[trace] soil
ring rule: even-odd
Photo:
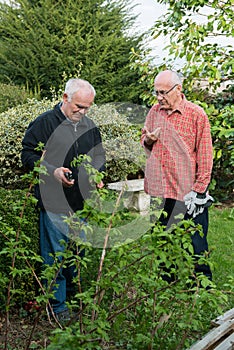
[[[7,331],[6,330],[6,318],[4,314],[0,315],[0,349],[28,350],[29,349],[45,349],[49,344],[49,338],[54,328],[55,330],[55,323],[49,322],[46,317],[41,317],[34,330],[35,323],[36,313],[32,315],[28,314],[22,317],[18,314],[11,315],[10,318]]]
[[[217,205],[216,204],[216,208],[222,209],[227,208],[234,208],[234,201],[232,200],[227,200],[223,202]]]

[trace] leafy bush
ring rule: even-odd
[[[99,127],[102,135],[103,141],[107,156],[107,181],[114,181],[124,179],[130,173],[137,172],[144,165],[144,154],[139,142],[139,134],[137,128],[132,126],[123,115],[120,115],[112,105],[105,104],[100,106],[94,105],[90,110],[89,115]],[[1,175],[0,186],[15,188],[21,188],[23,185],[20,177],[23,172],[20,156],[22,146],[21,143],[28,124],[40,114],[47,110],[52,108],[57,102],[54,100],[51,101],[46,99],[39,101],[35,99],[31,99],[27,103],[8,110],[0,115],[0,159]]]
[[[216,179],[217,187],[220,191],[225,190],[222,192],[226,193],[225,198],[233,196],[234,181],[233,179],[234,157],[234,105],[228,106],[220,110],[218,115],[213,118],[211,127],[213,139],[214,153],[214,178]]]
[[[212,96],[211,101],[215,106],[217,109],[221,109],[228,105],[228,106],[232,106],[233,104],[234,85],[234,84],[229,84],[225,89],[216,96]]]
[[[138,172],[143,168],[145,159],[144,152],[139,142],[140,139],[139,134],[139,127],[135,126],[128,122],[126,116],[119,114],[112,104],[104,104],[99,106],[93,106],[90,111],[89,115],[99,127],[102,135],[104,147],[106,151],[107,161],[107,181],[113,181],[124,180],[129,174]]]
[[[123,234],[122,222],[115,222],[115,226],[110,227],[113,218],[112,213],[103,220],[102,204],[100,200],[100,207],[96,204],[95,211],[95,223],[99,218],[98,212],[100,209],[102,227],[105,228],[102,243],[101,249],[94,248],[86,242],[86,260],[80,263],[82,282],[78,292],[68,305],[77,317],[77,322],[72,323],[69,327],[62,329],[56,329],[49,345],[50,350],[61,348],[69,350],[76,349],[107,349],[112,347],[116,349],[136,349],[150,348],[171,350],[176,348],[181,349],[187,348],[198,331],[206,332],[209,326],[203,321],[208,314],[211,319],[216,312],[221,313],[222,305],[227,300],[205,276],[193,277],[194,260],[192,256],[191,235],[195,230],[189,222],[183,223],[185,227],[179,226],[173,227],[174,232],[169,231],[165,232],[159,224],[151,230],[148,221],[149,217],[128,217],[129,225],[128,229],[130,234],[141,225],[149,228],[137,239],[126,239],[126,230]],[[162,277],[166,274],[175,276],[175,280],[168,284]],[[96,231],[89,220],[86,230],[96,235]],[[108,242],[114,238],[117,242],[107,249]],[[212,291],[205,290],[208,285],[213,287]],[[201,258],[204,263],[206,258]],[[104,202],[108,199],[104,196]]]
[[[136,18],[133,11],[133,6],[126,0],[107,1],[103,0],[79,1],[79,9],[75,1],[66,2],[62,1],[42,0],[38,1],[20,0],[19,5],[13,6],[7,2],[0,2],[1,28],[0,45],[1,49],[0,62],[0,81],[7,77],[17,84],[27,85],[31,90],[40,92],[41,96],[48,97],[52,86],[58,89],[64,71],[69,76],[74,76],[81,70],[81,77],[90,80],[97,90],[97,101],[102,102],[112,101],[139,100],[139,93],[142,89],[142,85],[137,84],[138,74],[130,69],[129,60],[129,54],[132,47],[139,51],[143,45],[143,35],[131,29]],[[47,19],[50,12],[50,20]]]
[[[229,197],[230,199],[233,198],[233,194],[234,182],[233,178],[234,156],[234,113],[233,98],[234,86],[232,83],[228,88],[223,91],[216,96],[212,96],[211,101],[215,108],[216,112],[211,114],[211,129],[213,138],[214,154],[214,177],[216,181],[220,197],[225,199]]]
[[[86,253],[83,259],[71,253],[71,247],[65,250],[62,254],[63,259],[58,259],[52,268],[48,267],[36,280],[50,276],[54,278],[62,266],[75,265],[83,280],[76,279],[77,292],[68,303],[68,307],[73,311],[76,317],[68,327],[61,325],[54,332],[47,350],[62,348],[67,350],[78,349],[136,349],[150,348],[171,350],[176,348],[181,349],[187,348],[200,332],[207,332],[209,325],[203,319],[213,318],[222,312],[227,299],[221,292],[217,291],[215,285],[204,276],[193,276],[194,260],[192,255],[191,236],[195,229],[190,222],[184,222],[168,231],[164,231],[158,223],[152,230],[149,224],[149,217],[127,216],[129,234],[142,224],[146,231],[137,239],[125,239],[122,228],[122,216],[116,217],[114,221],[113,210],[106,214],[103,221],[103,203],[107,202],[109,198],[108,191],[104,189],[96,192],[100,200],[93,205],[91,200],[83,211],[77,213],[78,217],[86,216],[89,211],[95,223],[101,223],[104,233],[101,248],[92,247],[89,241],[85,243],[72,237],[74,248],[85,249]],[[2,279],[7,286],[13,302],[17,295],[22,295],[24,291],[16,282],[23,280],[23,276],[27,276],[28,280],[36,275],[26,262],[38,259],[29,246],[25,247],[24,242],[30,241],[25,233],[31,227],[22,226],[29,221],[21,215],[22,199],[17,197],[15,208],[11,198],[9,208],[14,214],[14,220],[9,220],[9,229],[1,225],[1,232],[5,233],[5,244],[1,253],[4,257],[8,257],[16,263],[13,269],[8,265],[9,276],[5,274]],[[43,296],[42,289],[40,294],[35,297],[37,305],[43,306],[37,310],[37,316],[34,321],[32,333],[38,325],[38,320],[49,297],[48,290]],[[21,229],[18,235],[12,234],[10,228],[14,227],[14,222],[21,222]],[[162,277],[166,274],[174,276],[174,281],[167,283]],[[85,231],[96,233],[93,229],[91,220],[85,227]],[[115,244],[108,248],[108,241],[115,238]],[[78,221],[68,217],[68,222],[72,225]],[[203,257],[199,262],[207,264],[207,258]],[[6,334],[6,340],[9,335],[10,331],[9,325]],[[33,340],[31,333],[27,345]],[[9,309],[6,309],[7,315],[10,320]],[[20,196],[23,192],[14,192]],[[207,291],[207,285],[213,288]],[[8,303],[8,308],[13,305]]]
[[[0,83],[0,114],[10,108],[14,107],[18,105],[23,104],[28,100],[26,99],[32,98],[32,93],[26,91],[24,87],[13,85],[8,84]]]
[[[234,106],[227,104],[227,106],[218,105],[219,109],[215,107],[215,104],[208,104],[204,102],[196,102],[201,105],[209,116],[211,127],[211,131],[213,143],[214,158],[213,172],[212,179],[213,177],[212,188],[220,200],[232,198],[233,194],[233,186],[234,182],[233,178],[234,156]]]
[[[28,125],[37,115],[42,113],[53,106],[53,102],[48,100],[38,101],[36,99],[32,99],[23,105],[19,105],[0,114],[0,160],[1,174],[0,187],[7,187],[11,186],[15,188],[21,188],[25,186],[22,184],[21,175],[23,174],[21,160],[21,153],[22,145],[21,143],[25,132]]]
[[[33,276],[25,262],[25,257],[28,257],[31,262],[33,268],[37,269],[38,265],[36,263],[35,256],[39,251],[38,214],[35,205],[34,206],[35,200],[32,196],[31,199],[27,199],[27,192],[22,190],[6,190],[0,187],[0,243],[1,247],[0,260],[1,282],[0,287],[1,302],[6,304],[6,300],[7,295],[6,290],[11,280],[12,276],[14,276],[15,288],[13,301],[11,301],[11,305],[17,303],[27,300],[35,296],[36,289]]]

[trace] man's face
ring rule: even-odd
[[[79,90],[79,91],[73,94],[71,99],[70,102],[66,93],[64,93],[63,98],[63,102],[62,109],[67,117],[72,121],[74,122],[78,122],[86,113],[91,106],[94,100],[94,95],[92,92],[83,90]]]
[[[179,101],[181,96],[181,85],[177,84],[174,84],[161,79],[157,79],[159,80],[155,80],[154,88],[155,90],[155,94],[157,97],[159,103],[162,108],[168,110],[174,110]]]

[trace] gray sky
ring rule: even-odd
[[[145,30],[151,27],[154,23],[157,18],[163,14],[166,8],[166,6],[158,3],[154,0],[132,0],[132,4],[136,4],[135,11],[136,14],[139,14],[138,22],[141,27]]]
[[[136,25],[137,30],[141,30],[144,31],[152,27],[155,21],[166,12],[166,5],[157,3],[157,0],[132,0],[132,5],[136,4],[134,12],[139,15]],[[157,64],[162,62],[163,58],[167,56],[167,51],[162,49],[169,43],[168,39],[164,37],[160,37],[155,40],[152,39],[149,43],[149,47],[153,48],[153,55],[155,55],[155,61]],[[215,37],[207,39],[209,43],[217,43],[223,45],[221,46],[232,45],[234,46],[234,37],[225,37],[221,36],[219,37]],[[204,22],[205,17],[197,15],[195,17],[196,22],[200,23]],[[202,10],[203,13],[207,14],[211,12],[212,10],[205,6]],[[176,66],[179,67],[183,62],[183,60],[176,61]]]
[[[132,5],[136,5],[134,11],[138,16],[136,24],[136,29],[139,31],[145,31],[153,26],[154,22],[161,16],[165,13],[167,7],[163,4],[159,4],[156,0],[132,0]],[[148,46],[153,49],[153,54],[155,57],[155,61],[157,64],[162,62],[164,57],[167,55],[167,52],[162,49],[168,44],[168,40],[164,37],[161,37],[156,40],[151,39],[147,45]]]

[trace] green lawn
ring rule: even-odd
[[[212,207],[209,212],[210,214],[210,221],[208,237],[209,245],[210,250],[212,251],[211,256],[211,260],[214,265],[213,270],[213,279],[219,289],[226,291],[225,284],[228,280],[228,276],[232,276],[234,279],[234,208],[229,208],[221,209],[214,207]],[[230,293],[230,308],[234,307],[234,295]]]

